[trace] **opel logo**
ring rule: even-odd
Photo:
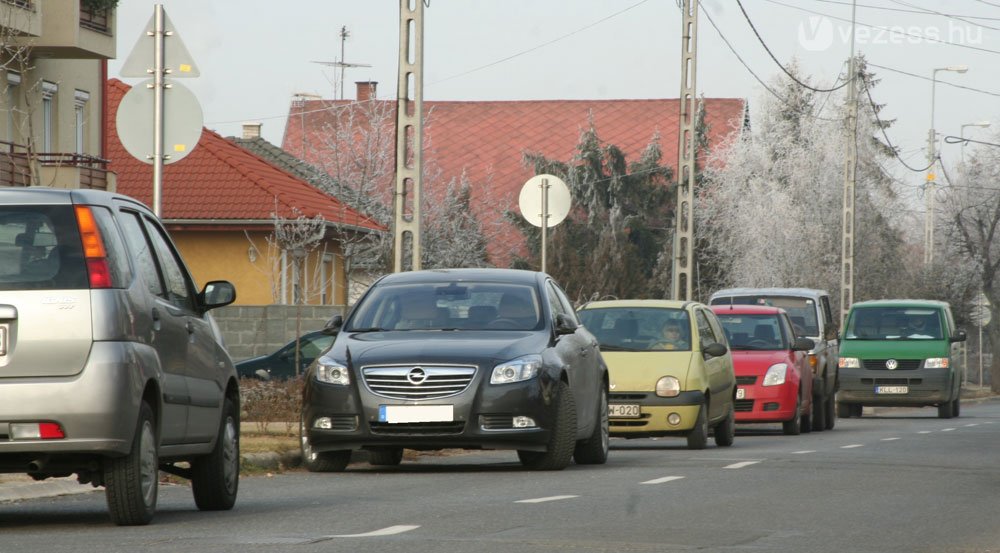
[[[413,385],[418,386],[422,384],[427,380],[428,376],[424,370],[420,367],[414,367],[407,375],[407,379],[409,383]]]
[[[889,370],[894,370],[898,368],[898,361],[894,359],[888,359],[885,364],[886,368]]]

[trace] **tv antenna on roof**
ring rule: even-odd
[[[368,64],[352,63],[344,62],[344,52],[346,39],[350,36],[350,32],[347,30],[346,26],[342,26],[340,33],[341,45],[341,49],[340,60],[332,62],[320,61],[313,61],[313,63],[340,68],[340,76],[339,99],[343,99],[344,91],[344,74],[345,68],[368,67],[372,66]],[[335,93],[337,91],[335,84]]]

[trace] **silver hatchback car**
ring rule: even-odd
[[[196,506],[204,511],[230,509],[236,501],[239,469],[239,391],[235,368],[207,311],[235,301],[235,288],[227,281],[212,281],[200,293],[162,224],[145,205],[125,196],[100,191],[39,188],[0,188],[0,472],[26,473],[38,479],[76,474],[80,482],[104,487],[112,520],[119,525],[147,524],[152,519],[157,503],[158,469],[191,479]]]

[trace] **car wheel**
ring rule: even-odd
[[[822,394],[818,395],[814,395],[812,405],[811,430],[816,431],[822,431],[826,429],[827,419],[827,402],[833,400],[828,397],[825,398]]]
[[[799,397],[797,399],[792,419],[782,422],[782,426],[783,434],[788,435],[800,435],[802,426],[801,411],[801,401]]]
[[[708,404],[704,403],[700,408],[696,421],[695,426],[687,436],[687,445],[688,449],[696,450],[705,449],[707,445],[708,435],[708,427],[707,416]]]
[[[324,452],[315,452],[309,442],[308,437],[305,431],[304,424],[300,422],[300,439],[302,459],[303,465],[311,472],[341,472],[345,470],[351,459],[351,451],[347,450]]]
[[[839,418],[852,418],[853,414],[852,404],[839,402],[837,404],[837,414]]]
[[[836,409],[835,394],[830,394],[824,403],[826,420],[825,421],[825,430],[831,430],[835,427],[837,415]]]
[[[949,401],[938,406],[938,417],[944,419],[949,419],[954,417],[954,405],[953,401]]]
[[[390,447],[386,448],[374,448],[369,450],[369,464],[373,466],[397,466],[401,463],[403,456],[403,447],[395,448]]]
[[[117,525],[144,525],[149,523],[154,515],[157,501],[159,464],[158,459],[155,417],[152,409],[147,402],[143,401],[140,406],[137,426],[130,452],[124,457],[108,459],[104,467],[104,477],[106,497],[112,521]]]
[[[604,464],[607,459],[609,448],[609,426],[608,409],[607,390],[602,384],[600,392],[600,399],[598,403],[598,418],[591,436],[587,439],[577,443],[574,451],[573,458],[577,464]]]
[[[233,402],[227,398],[224,402],[218,437],[215,447],[209,455],[197,459],[192,462],[191,481],[195,503],[200,510],[229,510],[234,506],[238,489],[240,465],[239,430],[239,414]]]
[[[552,427],[545,452],[518,450],[518,456],[522,464],[527,468],[534,470],[561,470],[569,465],[574,451],[575,443],[576,423],[575,400],[567,383],[560,381],[557,388],[557,393],[553,406]]]
[[[735,414],[734,407],[730,406],[729,412],[724,420],[716,425],[714,429],[714,440],[716,445],[720,447],[729,447],[733,445],[735,436]]]
[[[810,406],[805,413],[801,415],[801,433],[810,433],[812,430],[812,414],[814,407]],[[814,403],[816,398],[813,398]]]
[[[953,402],[954,403],[953,408],[953,413],[954,417],[958,418],[960,415],[960,398],[956,398]]]

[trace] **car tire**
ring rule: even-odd
[[[821,394],[819,395],[814,395],[812,405],[812,413],[810,422],[811,426],[811,430],[819,432],[826,429],[827,419],[827,401],[833,401]]]
[[[839,418],[850,418],[855,416],[854,404],[847,403],[841,402],[837,402],[837,414]]]
[[[810,405],[810,407],[805,414],[801,415],[801,432],[803,434],[812,432],[812,414],[814,407]],[[815,403],[815,396],[813,400]]]
[[[792,419],[782,422],[782,428],[783,434],[791,436],[800,434],[802,429],[801,406],[801,399],[797,398]]]
[[[719,423],[714,428],[714,441],[717,447],[729,447],[733,445],[735,436],[735,414],[734,407],[731,405],[727,416]]]
[[[687,445],[688,449],[695,450],[705,449],[707,447],[708,435],[708,424],[707,417],[708,403],[703,403],[700,407],[694,428],[687,434]]]
[[[313,472],[341,472],[345,470],[351,459],[351,450],[344,450],[324,452],[315,452],[309,443],[307,435],[305,431],[304,424],[300,422],[300,444],[301,448],[302,462],[308,471]]]
[[[826,419],[824,429],[827,430],[832,430],[835,426],[837,417],[835,396],[834,394],[830,394],[824,403]]]
[[[373,448],[368,450],[369,456],[369,464],[373,466],[397,466],[401,463],[403,456],[403,447],[396,448],[390,447],[385,448]]]
[[[134,437],[129,453],[122,457],[108,459],[104,466],[104,478],[106,499],[113,524],[121,526],[147,525],[152,519],[157,505],[159,468],[155,416],[149,404],[144,401],[140,405],[139,414]]]
[[[591,436],[587,439],[577,443],[572,457],[577,464],[603,464],[607,461],[609,447],[608,393],[602,382],[600,393],[600,399],[598,403],[598,418]]]
[[[567,383],[560,381],[557,387],[557,393],[552,407],[553,423],[545,452],[540,452],[521,450],[517,451],[519,459],[523,466],[532,470],[563,470],[571,461],[575,447],[576,417],[575,402],[572,392]]]
[[[957,397],[953,402],[954,403],[953,408],[953,414],[956,418],[960,417],[960,398]]]
[[[238,490],[240,466],[239,429],[239,413],[233,401],[227,398],[224,402],[221,422],[215,447],[209,455],[193,460],[191,470],[191,484],[196,505],[200,510],[213,511],[231,509],[235,503]]]
[[[954,401],[949,401],[938,406],[938,417],[944,419],[950,419],[954,417]]]

